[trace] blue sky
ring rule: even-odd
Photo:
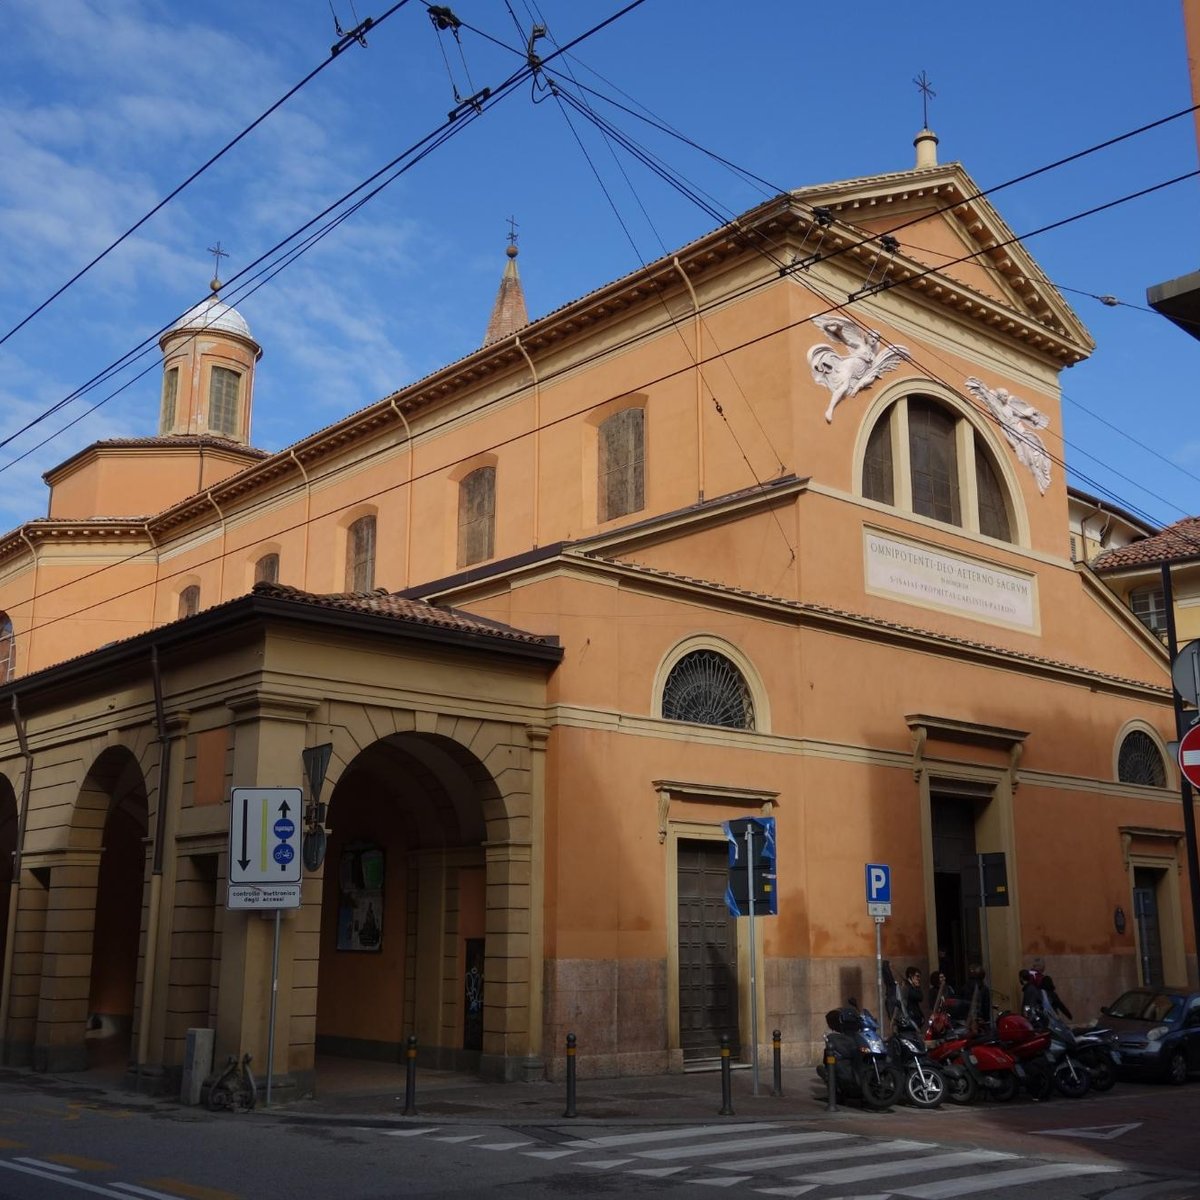
[[[922,108],[912,78],[925,69],[937,93],[929,111],[943,161],[959,159],[984,189],[1190,105],[1179,0],[1037,4],[861,3],[841,8],[778,0],[743,6],[709,0],[648,0],[549,69],[568,88],[574,80],[658,119],[780,189],[910,167]],[[537,317],[714,227],[713,217],[608,147],[584,121],[525,84],[497,102],[239,306],[265,351],[256,382],[254,442],[273,451],[478,347],[503,265],[508,215],[519,221],[522,276],[531,316]],[[335,39],[329,0],[207,0],[8,0],[0,59],[0,336],[323,59]],[[229,277],[442,122],[455,102],[442,48],[460,93],[501,83],[521,57],[464,28],[460,47],[412,0],[327,69],[45,311],[0,346],[0,439],[56,403],[206,294],[215,240],[231,252],[222,269]],[[1028,241],[1029,248],[1056,284],[1129,302],[1113,309],[1070,290],[1064,294],[1099,343],[1092,360],[1063,373],[1063,453],[1085,490],[1101,491],[1163,523],[1200,510],[1200,430],[1194,413],[1200,342],[1144,310],[1146,286],[1200,268],[1200,182],[1194,179]],[[1189,117],[995,195],[993,203],[1020,234],[1198,168],[1195,125]],[[45,513],[43,472],[97,438],[155,433],[158,367],[72,424],[84,411],[157,359],[157,352],[0,450],[0,528]],[[593,96],[596,107],[731,214],[753,207],[768,192]],[[621,0],[512,0],[525,30],[534,12],[561,45],[619,8]],[[503,0],[454,0],[461,20],[512,47],[519,35]],[[358,17],[379,16],[390,4],[356,0]],[[355,22],[349,0],[333,0],[343,27]],[[611,198],[604,194],[575,136],[579,134]]]

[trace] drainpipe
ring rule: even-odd
[[[703,501],[705,496],[705,473],[703,423],[703,376],[701,364],[703,360],[701,339],[702,329],[702,319],[695,291],[677,256],[672,259],[673,266],[682,279],[691,297],[694,313],[694,372],[696,383],[697,471],[698,493],[698,501]]]
[[[213,498],[211,488],[205,494],[206,498],[216,511],[221,523],[221,551],[219,563],[219,569],[217,603],[221,603],[224,598],[223,587],[224,567],[227,544],[225,516],[219,506]]]
[[[293,449],[290,449],[289,455],[304,478],[306,494],[304,532],[302,543],[302,559],[301,586],[302,590],[307,590],[307,567],[309,528],[311,517],[311,483],[307,472]]]
[[[142,1075],[148,1052],[155,986],[158,934],[160,921],[164,844],[170,775],[170,742],[166,726],[157,646],[151,647],[151,667],[154,692],[155,716],[160,757],[158,787],[149,900],[141,1011],[138,1034],[136,1073],[136,1089],[140,1091]]]
[[[539,544],[540,522],[540,432],[541,428],[540,411],[540,381],[532,360],[521,341],[518,335],[514,334],[514,343],[525,359],[532,375],[534,388],[534,457],[533,480],[534,489],[532,514],[533,530],[532,546],[536,549]]]
[[[12,716],[24,765],[15,847],[13,855],[13,873],[10,889],[7,917],[7,936],[5,946],[2,981],[0,985],[0,1052],[8,1043],[8,1019],[10,1006],[22,859],[23,843],[30,797],[33,757],[28,745],[25,726],[19,710],[17,695],[12,695]]]
[[[408,470],[405,541],[405,587],[412,586],[411,549],[412,518],[414,505],[413,482],[414,475],[412,435],[411,428],[394,396],[389,397],[391,407],[405,427],[408,452]]]

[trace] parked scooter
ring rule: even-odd
[[[903,1077],[903,1098],[915,1107],[929,1109],[938,1107],[946,1097],[949,1085],[947,1076],[961,1076],[963,1069],[955,1064],[935,1064],[930,1057],[919,1027],[900,1006],[893,1016],[891,1036],[886,1044],[893,1064]]]
[[[1029,1020],[1049,1035],[1049,1043],[1045,1053],[1050,1065],[1054,1088],[1068,1098],[1080,1098],[1092,1087],[1092,1077],[1090,1069],[1083,1061],[1078,1039],[1069,1027],[1055,1014],[1043,1008],[1034,1008],[1029,1011]],[[1094,1048],[1089,1045],[1088,1052]]]
[[[870,1108],[889,1108],[898,1101],[903,1091],[904,1081],[898,1068],[889,1061],[886,1047],[873,1016],[865,1009],[860,1010],[852,999],[844,1006],[826,1013],[826,1022],[831,1032],[826,1035],[827,1046],[836,1056],[835,1076],[838,1095],[859,1098]],[[826,1066],[817,1066],[817,1075],[828,1084]]]
[[[934,1062],[944,1069],[957,1065],[964,1070],[965,1080],[949,1082],[948,1097],[954,1103],[969,1104],[981,1095],[1004,1103],[1013,1099],[1022,1086],[1034,1100],[1046,1099],[1052,1089],[1052,1074],[1044,1055],[1052,1041],[1049,1032],[1035,1030],[1029,1021],[1015,1014],[1001,1013],[994,1027],[988,1026],[972,1035],[966,1028],[948,1029],[946,1023],[931,1020],[931,1028],[941,1027],[945,1039],[930,1052]]]
[[[1115,1031],[1103,1028],[1077,1028],[1072,1030],[1076,1040],[1075,1056],[1087,1069],[1091,1078],[1091,1089],[1100,1092],[1108,1091],[1116,1084],[1121,1059],[1117,1045],[1118,1039]]]

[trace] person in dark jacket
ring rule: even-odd
[[[968,1000],[968,1025],[973,1031],[982,1026],[990,1026],[992,1019],[992,1002],[990,988],[987,983],[983,965],[973,962],[968,968],[968,979],[966,991]]]
[[[1043,958],[1037,957],[1032,960],[1031,967],[1031,973],[1037,978],[1040,987],[1044,993],[1052,1010],[1069,1020],[1073,1019],[1070,1011],[1058,995],[1053,980],[1045,971],[1045,963]]]
[[[920,971],[916,966],[911,966],[906,969],[902,991],[902,998],[904,1007],[909,1017],[920,1027],[924,1026],[925,1020],[923,1009],[923,996]]]

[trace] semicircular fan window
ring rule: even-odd
[[[1166,771],[1162,756],[1154,740],[1145,731],[1133,730],[1122,740],[1118,760],[1118,778],[1122,782],[1158,787],[1167,787]]]
[[[748,730],[754,729],[754,707],[750,690],[742,674],[729,659],[712,650],[696,650],[684,655],[669,672],[663,691],[662,710],[665,719]]]

